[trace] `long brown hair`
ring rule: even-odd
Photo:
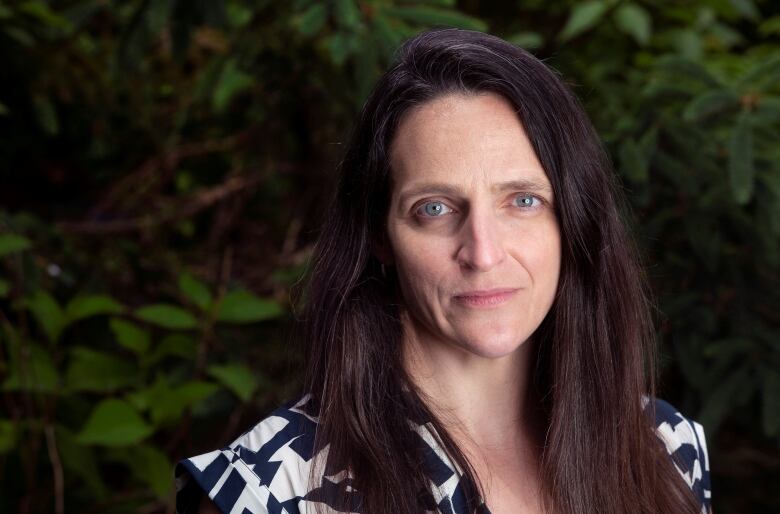
[[[465,471],[464,488],[472,512],[480,498],[478,482],[468,461],[428,406],[402,366],[398,297],[391,277],[384,277],[371,246],[384,234],[391,184],[388,150],[401,117],[410,108],[449,93],[495,92],[511,102],[553,187],[562,242],[562,261],[556,301],[533,337],[538,350],[531,383],[539,395],[546,431],[540,474],[547,511],[570,514],[613,513],[698,513],[698,502],[680,476],[653,430],[653,401],[643,410],[642,396],[655,397],[656,358],[648,293],[637,257],[619,216],[619,195],[606,154],[580,103],[553,70],[524,50],[488,34],[456,29],[436,29],[416,35],[401,47],[395,62],[378,82],[361,111],[339,169],[339,180],[314,253],[302,324],[306,363],[305,388],[320,400],[317,441],[329,445],[328,468],[351,470],[363,513],[415,513],[425,510],[424,499],[429,486],[408,420],[431,421],[451,458]]]

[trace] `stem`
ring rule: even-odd
[[[57,448],[54,428],[51,424],[47,424],[44,430],[47,444],[48,452],[52,467],[54,477],[55,501],[55,514],[64,514],[64,483],[62,465]]]

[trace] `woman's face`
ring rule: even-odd
[[[560,265],[560,234],[553,207],[552,187],[510,103],[496,93],[473,96],[450,94],[428,102],[407,113],[399,125],[390,151],[393,187],[387,221],[389,248],[385,248],[382,259],[395,265],[407,314],[404,321],[405,337],[414,337],[423,344],[444,344],[485,358],[498,358],[514,352],[535,331],[551,307],[557,287]]]

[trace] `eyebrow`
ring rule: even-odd
[[[403,204],[410,198],[415,196],[431,194],[443,194],[451,196],[463,196],[463,191],[459,188],[450,184],[442,183],[426,183],[403,192],[400,194],[399,203]],[[499,193],[513,190],[517,190],[552,194],[552,190],[550,186],[535,180],[529,179],[520,179],[495,184],[490,188],[494,192]]]

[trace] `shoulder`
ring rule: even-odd
[[[184,459],[178,463],[175,470],[177,495],[176,504],[178,514],[195,514],[202,493],[206,493],[223,513],[236,512],[256,514],[299,512],[302,501],[327,501],[323,498],[329,491],[322,490],[326,483],[338,489],[338,477],[320,481],[323,487],[311,489],[308,481],[318,452],[315,445],[317,407],[310,394],[277,409],[224,448]]]
[[[666,401],[657,398],[653,398],[652,406],[654,411],[656,433],[661,440],[681,475],[699,500],[703,507],[703,512],[711,512],[710,466],[704,429],[701,424],[685,416],[675,407]],[[645,398],[646,409],[651,403]]]

